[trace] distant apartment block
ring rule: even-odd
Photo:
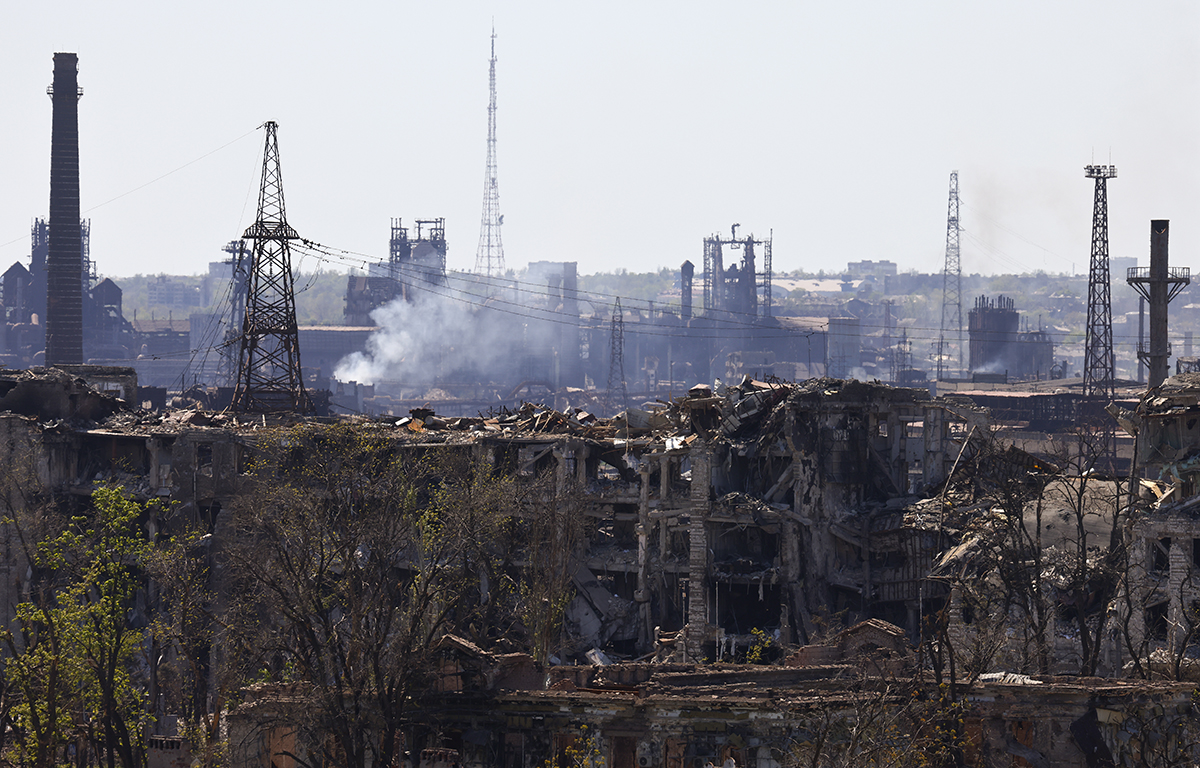
[[[898,275],[896,263],[888,260],[872,261],[868,259],[856,262],[849,262],[847,266],[847,274],[852,278],[861,278],[869,276],[881,277]]]
[[[201,306],[200,287],[170,276],[160,275],[148,283],[148,303],[152,306],[159,306],[175,308],[189,308]]]

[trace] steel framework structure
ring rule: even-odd
[[[496,160],[496,67],[495,44],[496,35],[493,28],[491,39],[491,56],[490,63],[487,154],[481,228],[474,272],[489,276],[502,274],[505,266],[501,232],[503,217],[500,212]]]
[[[447,246],[445,234],[445,218],[415,219],[415,237],[410,239],[408,228],[403,226],[400,218],[392,218],[389,249],[388,276],[395,282],[398,293],[411,302],[415,297],[415,290],[425,290],[446,285],[446,260]]]
[[[773,228],[767,240],[762,242],[763,246],[763,261],[757,284],[758,288],[762,290],[761,312],[764,317],[772,317],[772,287],[771,283],[773,266],[772,246],[773,240]]]
[[[717,290],[723,291],[724,277],[723,256],[720,237],[715,235],[704,240],[702,283],[703,293],[703,306],[706,314],[721,306],[721,298],[716,295]]]
[[[958,370],[963,371],[963,334],[961,284],[960,232],[959,217],[958,172],[953,171],[950,175],[945,259],[943,277],[943,297],[940,330],[938,342],[936,372],[938,381],[942,379],[944,371],[945,339],[948,330],[957,332],[958,346]]]
[[[232,404],[234,410],[254,412],[283,411],[311,413],[314,408],[302,380],[289,242],[300,238],[286,220],[277,136],[277,123],[270,121],[265,123],[266,137],[257,219],[245,232],[243,238],[253,240],[245,312],[241,337],[237,383]]]
[[[623,312],[619,297],[615,301],[612,319],[610,342],[610,363],[606,394],[606,406],[609,413],[613,413],[618,405],[624,409],[628,409],[628,397],[623,364],[624,335],[623,320]]]
[[[729,239],[716,234],[704,239],[702,284],[704,295],[703,307],[707,313],[717,310],[737,309],[738,299],[730,297],[732,278],[727,279],[727,273],[733,273],[732,269],[727,271],[724,264],[724,247],[743,250],[743,267],[756,273],[749,279],[739,275],[739,280],[750,279],[750,285],[743,283],[733,289],[734,294],[740,291],[740,311],[750,315],[772,317],[772,259],[773,229],[767,240],[757,239],[752,235],[738,239],[736,232],[739,224],[733,224]],[[761,247],[762,259],[761,270],[756,266],[755,246]],[[756,290],[762,290],[762,301],[758,299]]]
[[[249,261],[244,240],[239,239],[229,242],[222,250],[230,256],[224,263],[231,265],[230,313],[228,323],[222,341],[221,355],[218,365],[217,377],[223,386],[236,386],[239,361],[241,332],[244,326],[247,298]]]
[[[1111,165],[1087,165],[1084,176],[1095,180],[1088,295],[1084,369],[1083,374],[1083,392],[1085,399],[1107,405],[1114,397],[1115,363],[1112,332],[1106,180],[1117,176],[1117,168]]]

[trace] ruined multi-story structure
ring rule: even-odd
[[[898,501],[945,478],[964,427],[983,418],[982,412],[929,397],[925,392],[835,380],[814,380],[805,385],[771,385],[747,380],[718,394],[706,386],[695,387],[669,414],[633,410],[611,427],[591,426],[536,407],[491,422],[497,429],[467,430],[489,424],[485,419],[456,419],[444,433],[397,431],[397,445],[420,449],[423,434],[445,434],[444,450],[467,452],[523,476],[552,474],[558,495],[578,494],[591,528],[577,578],[583,602],[567,613],[581,652],[611,642],[630,654],[653,651],[656,631],[681,631],[681,657],[696,660],[749,643],[752,628],[775,630],[785,642],[803,642],[813,637],[818,623],[843,610],[851,617],[888,616],[916,639],[922,598],[921,575],[934,551],[922,552],[930,523]],[[255,447],[254,426],[227,415],[196,417],[160,429],[108,402],[105,422],[51,438],[40,424],[47,419],[96,415],[73,411],[68,395],[55,399],[34,394],[63,386],[62,380],[24,373],[8,377],[9,432],[32,447],[45,488],[86,489],[97,479],[121,472],[144,495],[169,497],[184,513],[213,518],[244,490],[238,479]],[[595,599],[587,587],[601,573],[609,597]],[[137,397],[127,384],[121,394],[131,401]]]
[[[1156,650],[1161,673],[1175,673],[1174,666],[1179,664],[1185,671],[1197,668],[1194,658],[1200,650],[1200,549],[1200,448],[1200,374],[1187,373],[1168,378],[1161,386],[1148,390],[1135,411],[1120,411],[1119,422],[1135,438],[1138,493],[1145,511],[1134,520],[1130,549],[1130,596],[1122,607],[1134,632],[1134,643]]]
[[[399,734],[412,764],[433,768],[438,758],[479,766],[536,764],[592,732],[591,748],[616,765],[698,767],[731,757],[739,764],[775,768],[804,745],[817,717],[854,717],[856,703],[880,694],[898,717],[943,717],[927,669],[933,618],[962,611],[938,563],[964,543],[948,522],[944,481],[958,472],[977,473],[972,438],[987,431],[987,414],[959,398],[932,398],[924,391],[832,379],[774,385],[746,378],[731,388],[696,387],[658,411],[631,409],[614,421],[533,405],[491,416],[449,418],[421,409],[403,419],[362,424],[403,452],[447,452],[485,463],[517,479],[540,479],[582,516],[584,534],[573,562],[557,659],[568,664],[545,669],[523,654],[492,652],[448,635],[441,643],[444,676],[413,711],[412,726]],[[253,459],[273,433],[261,430],[261,419],[199,411],[137,412],[101,389],[128,401],[138,397],[131,371],[80,368],[67,375],[52,371],[12,373],[0,382],[9,467],[34,472],[40,487],[80,498],[105,479],[117,479],[136,496],[171,501],[174,513],[204,523],[218,545],[249,482]],[[1104,748],[1119,765],[1134,727],[1175,727],[1142,707],[1151,694],[1185,721],[1190,687],[1025,677],[1002,670],[959,679],[963,749],[1083,766],[1085,755]],[[239,765],[306,748],[288,725],[289,707],[304,706],[303,689],[266,686],[249,689],[230,719],[230,753]],[[783,666],[711,667],[712,662],[744,661],[768,645],[785,650]],[[24,569],[12,562],[6,604],[17,602]],[[1181,536],[1172,529],[1168,572]]]

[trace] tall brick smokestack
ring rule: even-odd
[[[82,264],[81,247],[78,118],[78,101],[82,93],[77,81],[78,67],[76,53],[55,53],[53,83],[48,91],[53,103],[51,162],[49,238],[47,263],[46,360],[47,365],[82,364]]]

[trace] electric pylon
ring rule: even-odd
[[[505,268],[501,232],[503,217],[500,213],[496,161],[496,78],[495,33],[493,28],[492,36],[489,82],[488,130],[487,153],[481,229],[474,272],[489,276],[502,274]]]
[[[943,296],[940,331],[938,343],[936,372],[938,381],[943,378],[943,360],[945,352],[945,338],[948,331],[956,331],[958,340],[958,368],[962,372],[963,348],[960,241],[958,185],[958,172],[952,171],[950,177],[945,263],[943,275]]]
[[[1114,393],[1115,365],[1112,332],[1106,180],[1117,176],[1116,166],[1087,165],[1085,169],[1085,177],[1095,179],[1094,206],[1092,229],[1087,322],[1083,382],[1083,392],[1086,400],[1098,400],[1103,407],[1112,401]]]
[[[265,123],[266,137],[262,175],[256,221],[245,231],[243,238],[253,240],[236,386],[232,404],[234,410],[255,412],[284,411],[311,413],[313,408],[302,378],[289,242],[300,238],[286,220],[275,122],[269,121]]]
[[[624,334],[623,329],[623,311],[618,297],[615,303],[612,318],[610,341],[610,366],[606,394],[606,408],[609,413],[615,413],[617,406],[627,411],[628,405],[628,398],[623,363]]]
[[[249,259],[244,240],[239,240],[229,242],[222,250],[229,254],[230,258],[222,263],[229,264],[231,268],[230,310],[228,324],[223,338],[217,378],[223,386],[236,386],[239,362],[241,333],[243,329],[247,297]]]

